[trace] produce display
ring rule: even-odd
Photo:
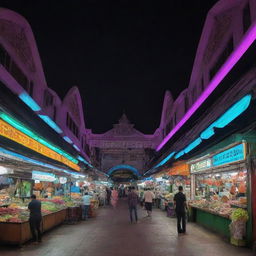
[[[221,200],[217,200],[209,201],[205,199],[201,199],[203,200],[198,200],[190,201],[189,204],[192,207],[198,208],[212,213],[215,214],[219,215],[223,217],[230,218],[232,214],[237,208],[234,208],[234,206],[239,205],[238,203],[236,204],[237,201],[232,201],[222,202]],[[242,205],[240,206],[244,206],[244,207],[246,206]]]
[[[10,204],[11,200],[9,195],[5,193],[1,193],[0,196],[0,207],[4,205],[6,205]]]
[[[30,200],[25,199],[24,204],[21,200],[17,199],[13,199],[13,201],[7,206],[9,207],[0,207],[0,222],[8,222],[21,223],[25,221],[28,221],[29,217],[29,212],[28,208],[27,208],[30,201]],[[75,201],[71,201],[71,198],[66,198],[56,197],[52,199],[38,199],[41,200],[41,211],[43,216],[46,215],[53,213],[66,208],[69,207],[74,207],[80,204],[80,200],[79,202]]]
[[[231,215],[231,219],[232,221],[230,225],[231,239],[231,243],[235,245],[236,245],[240,244],[238,242],[243,240],[246,234],[246,222],[248,221],[249,217],[248,213],[246,210],[239,208],[235,210],[234,210]]]
[[[196,181],[195,200],[190,202],[190,206],[202,209],[209,212],[228,218],[229,218],[236,208],[241,208],[246,209],[247,207],[246,186],[247,182],[247,173],[246,169],[241,171],[213,173],[211,174],[200,174],[196,175]]]

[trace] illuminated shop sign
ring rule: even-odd
[[[47,157],[62,163],[68,166],[77,171],[80,171],[80,167],[65,157],[56,152],[42,144],[33,139],[20,131],[13,127],[7,123],[0,119],[0,135],[16,142],[26,147],[43,155]]]
[[[245,144],[243,143],[240,144],[235,146],[224,151],[213,156],[212,161],[213,162],[213,166],[218,166],[235,162],[240,161],[245,159]]]
[[[209,158],[204,160],[191,164],[190,167],[190,171],[191,173],[195,173],[209,168],[212,166],[211,161],[211,159]]]
[[[7,167],[0,166],[0,175],[9,174],[13,174],[14,173],[13,169],[5,168]]]
[[[56,180],[56,176],[55,175],[51,173],[47,173],[38,171],[32,171],[32,179],[37,180],[50,182],[54,182]]]
[[[59,180],[60,184],[66,184],[67,182],[67,178],[65,177],[60,177]]]

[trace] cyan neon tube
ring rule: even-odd
[[[254,22],[251,26],[251,27],[247,32],[242,40],[236,49],[230,56],[220,69],[213,78],[208,85],[206,89],[183,117],[180,121],[174,128],[163,140],[158,146],[156,149],[158,151],[162,149],[163,147],[176,133],[187,121],[205,101],[218,86],[220,83],[226,76],[240,59],[256,39],[256,22]]]

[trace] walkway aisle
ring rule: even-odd
[[[254,254],[248,249],[243,249],[234,247],[223,241],[217,236],[208,232],[194,224],[189,224],[188,229],[188,235],[178,237],[176,231],[176,219],[171,219],[166,217],[165,213],[159,210],[154,210],[152,219],[148,218],[143,218],[146,212],[139,210],[140,222],[137,224],[130,224],[128,220],[128,212],[126,202],[121,201],[115,211],[108,207],[99,210],[99,215],[94,219],[75,225],[64,225],[44,235],[42,244],[38,245],[27,244],[22,249],[8,247],[0,248],[0,256],[177,256],[246,256],[251,256]]]

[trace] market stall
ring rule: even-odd
[[[189,162],[190,166],[191,177],[192,185],[191,183],[192,191],[191,200],[189,204],[192,210],[193,220],[202,225],[228,238],[231,238],[230,230],[231,218],[232,214],[237,208],[247,210],[247,203],[249,195],[249,190],[248,186],[249,180],[249,174],[246,165],[246,153],[247,145],[243,142],[238,142],[218,151],[193,160]],[[250,228],[247,228],[246,239],[249,239],[250,235]]]
[[[60,224],[65,221],[67,214],[67,209],[76,207],[80,208],[81,200],[75,200],[71,198],[69,189],[67,189],[65,194],[65,187],[69,188],[67,175],[65,176],[59,176],[57,172],[47,172],[35,170],[18,171],[1,166],[0,171],[0,229],[7,231],[0,233],[0,243],[22,244],[31,238],[28,219],[29,219],[29,215],[28,206],[32,193],[37,195],[38,200],[41,200],[43,220],[42,221],[42,233]]]

